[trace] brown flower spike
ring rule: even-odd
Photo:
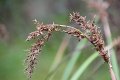
[[[72,13],[74,14],[70,14],[70,20],[75,22],[82,28],[84,32],[81,32],[80,30],[70,26],[55,24],[48,24],[44,25],[43,23],[41,24],[36,20],[34,20],[34,22],[36,25],[36,31],[30,33],[27,38],[26,40],[28,41],[32,39],[36,39],[37,38],[37,42],[35,42],[29,50],[29,52],[28,56],[26,60],[26,72],[28,76],[29,80],[31,78],[32,74],[36,64],[37,64],[37,58],[45,43],[46,42],[47,42],[50,37],[53,33],[54,32],[56,31],[63,32],[76,37],[80,40],[84,38],[88,39],[95,47],[98,52],[99,50],[100,55],[103,57],[104,61],[108,63],[109,61],[109,57],[106,52],[104,46],[104,42],[101,35],[96,26],[93,22],[88,22],[86,21],[86,17],[81,17],[79,13]],[[39,36],[41,37],[38,38],[38,36]]]
[[[36,19],[35,21],[36,26],[37,24],[36,29],[36,31],[30,33],[27,38],[26,40],[28,41],[32,39],[36,39],[38,36],[42,36],[41,37],[37,39],[37,42],[33,44],[31,48],[29,49],[29,53],[26,60],[25,61],[27,65],[26,66],[26,72],[28,76],[29,80],[31,78],[32,74],[36,64],[37,64],[37,58],[39,54],[42,49],[42,46],[43,48],[45,42],[49,39],[52,34],[52,32],[57,31],[64,32],[71,35],[77,37],[80,41],[83,37],[84,38],[86,37],[81,33],[83,32],[81,32],[77,29],[76,28],[64,25],[53,24],[49,24],[45,25],[42,23],[41,25]]]
[[[85,34],[86,38],[94,45],[97,51],[99,51],[99,54],[103,57],[104,61],[108,63],[109,61],[109,57],[106,51],[104,46],[104,42],[99,30],[98,30],[97,26],[93,23],[93,21],[90,22],[89,20],[87,23],[86,18],[87,17],[80,16],[80,14],[76,12],[75,14],[73,11],[73,14],[70,14],[70,21],[74,21],[75,22],[79,25],[80,25],[81,28],[85,31],[89,31],[89,34]]]

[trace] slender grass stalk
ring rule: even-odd
[[[112,63],[113,69],[115,73],[117,80],[120,80],[119,67],[117,61],[116,55],[114,49],[111,49],[111,51],[109,55],[110,55],[110,58]],[[110,29],[107,17],[106,15],[102,20],[102,21],[104,28],[105,35],[107,40],[107,44],[111,44],[112,42],[112,38]]]
[[[93,76],[98,70],[99,69],[100,69],[103,64],[104,64],[102,60],[98,61],[96,64],[96,66],[94,66],[90,73],[87,75],[86,76],[84,80],[88,80],[90,78],[95,76]]]
[[[61,61],[63,57],[65,51],[68,45],[70,40],[70,36],[65,35],[61,44],[57,52],[54,60],[52,65],[50,69],[50,73],[52,71],[57,67],[58,67],[58,65]]]
[[[106,1],[102,0],[98,0],[94,1],[90,0],[90,2],[88,2],[89,6],[92,8],[96,9],[96,11],[100,14],[98,14],[103,25],[105,35],[107,42],[107,44],[111,44],[112,42],[112,38],[109,24],[108,19],[108,13],[107,9],[109,8],[110,4]],[[113,69],[117,78],[117,80],[120,80],[120,78],[119,75],[120,77],[118,64],[117,62],[116,55],[114,49],[111,49],[111,54],[110,58],[113,66]]]
[[[74,52],[73,53],[73,54],[65,69],[64,72],[63,77],[62,75],[62,80],[68,80],[69,77],[71,72],[72,72],[74,66],[80,56],[81,52],[80,50],[86,45],[87,41],[86,39],[82,40],[78,43],[78,44]]]
[[[87,59],[86,60],[77,70],[71,78],[70,80],[78,80],[79,78],[89,65],[99,56],[97,52],[96,52],[93,54]]]
[[[57,72],[63,63],[64,65],[64,62],[66,62],[70,56],[70,54],[69,54],[63,58],[59,63],[60,64],[57,64],[55,68],[49,72],[45,78],[45,80],[53,80],[54,75],[55,77],[55,73],[57,73]]]

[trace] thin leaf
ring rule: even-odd
[[[78,79],[86,69],[93,61],[94,60],[99,56],[97,52],[96,52],[90,56],[78,69],[77,70],[70,80],[78,80]]]
[[[62,80],[68,80],[68,79],[70,75],[70,73],[71,73],[73,68],[81,53],[80,49],[82,49],[85,45],[87,42],[87,40],[85,39],[83,40],[81,40],[78,44],[75,51],[74,51],[72,56],[66,67],[66,68],[62,77]]]
[[[111,49],[111,56],[109,53],[111,61],[112,62],[113,70],[115,73],[117,80],[120,80],[119,68],[116,56],[115,51],[114,49]],[[107,44],[111,44],[112,42],[112,38],[110,28],[108,21],[108,18],[106,17],[105,16],[103,20],[102,18],[102,22],[104,27],[105,36],[107,40]]]

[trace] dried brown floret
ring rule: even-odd
[[[33,74],[33,68],[34,70],[36,63],[37,65],[37,59],[38,55],[41,50],[40,48],[44,45],[44,40],[40,39],[42,40],[37,39],[39,40],[34,44],[32,46],[29,51],[29,55],[27,56],[26,63],[27,65],[26,70],[29,78],[31,78],[32,72]]]
[[[63,31],[71,35],[75,36],[80,40],[86,37],[82,34],[80,32],[78,29],[74,28],[70,27],[72,28],[69,28],[65,31]]]
[[[104,48],[106,48],[104,46],[104,42],[99,30],[98,29],[94,23],[89,21],[88,23],[85,19],[87,18],[85,17],[80,16],[80,15],[77,11],[76,13],[70,14],[70,21],[73,21],[79,25],[80,25],[81,28],[86,31],[86,30],[90,32],[89,36],[88,34],[85,34],[87,39],[94,45],[97,51],[99,51],[100,55],[102,56],[106,63],[107,62],[108,64],[109,60],[109,57]]]
[[[44,36],[40,38],[38,38],[37,42],[33,44],[29,51],[28,58],[27,56],[26,62],[27,66],[26,64],[26,71],[29,78],[31,78],[32,74],[36,64],[37,64],[37,58],[40,52],[42,47],[43,47],[45,42],[49,39],[52,34],[52,32],[57,31],[64,32],[73,36],[75,36],[80,40],[86,37],[77,29],[73,27],[63,25],[53,24],[46,24],[46,25],[42,23],[41,25],[37,20],[34,21],[36,25],[36,31],[30,33],[27,38],[27,41],[29,41],[29,40],[37,38],[39,36]]]

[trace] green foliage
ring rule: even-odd
[[[87,41],[85,38],[84,40],[82,40],[80,41],[75,49],[76,49],[73,53],[73,54],[68,63],[64,71],[64,73],[62,79],[63,80],[68,80],[70,75],[72,71],[74,66],[75,66],[75,64],[80,56],[80,55],[82,51],[81,51],[84,46],[86,45]]]
[[[111,49],[110,52],[110,56],[113,67],[113,69],[115,73],[117,80],[120,80],[120,75],[119,68],[116,56],[115,50],[113,49]],[[109,36],[107,38],[107,43],[110,44],[112,43],[112,38],[113,37]]]
[[[79,76],[80,78],[82,74],[91,63],[98,57],[98,53],[95,53],[93,54],[87,59],[86,60],[77,70],[70,80],[78,80],[79,78]]]

